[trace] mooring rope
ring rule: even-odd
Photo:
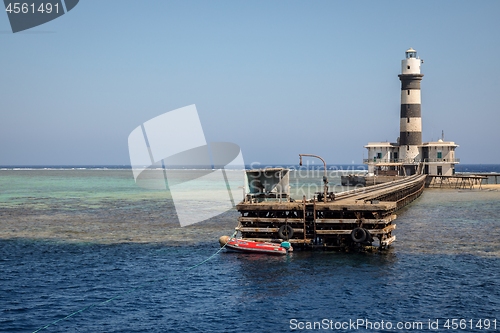
[[[64,317],[54,321],[32,332],[32,333],[36,333],[41,331],[49,327],[74,316],[77,314],[81,313],[94,307],[103,305],[112,301],[118,298],[126,295],[132,292],[140,289],[152,283],[161,281],[166,279],[162,278],[163,279],[154,280],[134,288],[132,288],[122,293],[108,299],[104,301],[92,304],[86,307],[72,313]],[[206,259],[196,264],[185,269],[179,272],[186,272],[202,265],[210,260],[220,253],[226,246],[227,241],[221,248]],[[236,230],[233,234],[228,240],[235,237],[238,231]]]

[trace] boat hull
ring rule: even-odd
[[[227,241],[225,245],[227,249],[239,252],[250,253],[258,253],[276,255],[286,255],[291,248],[287,250],[279,244],[272,243],[268,242],[263,242],[249,241],[242,239],[232,238]]]

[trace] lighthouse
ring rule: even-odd
[[[404,164],[411,164],[421,159],[419,152],[419,148],[422,144],[421,100],[421,96],[420,83],[424,75],[420,73],[420,66],[422,61],[418,58],[417,53],[414,49],[410,48],[405,53],[405,58],[401,63],[402,66],[400,75],[398,75],[401,82],[401,98],[400,121],[400,128],[399,155]]]
[[[417,55],[416,49],[411,48],[405,51],[405,57],[401,62],[401,72],[398,76],[401,82],[400,128],[398,142],[370,142],[364,147],[368,149],[368,158],[363,161],[367,165],[370,174],[376,174],[381,182],[390,180],[397,176],[407,176],[419,173],[435,175],[452,176],[455,172],[455,164],[460,162],[455,156],[455,149],[459,146],[452,141],[444,141],[444,137],[437,141],[429,142],[422,142],[421,99],[420,83],[423,77],[420,71],[420,67],[423,62]],[[382,181],[382,176],[389,177]]]

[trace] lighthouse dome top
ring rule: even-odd
[[[422,62],[417,56],[417,51],[412,48],[410,48],[405,52],[406,56],[402,61],[401,74],[405,75],[412,74],[420,74],[420,66]]]
[[[406,57],[407,59],[410,58],[417,58],[417,53],[415,49],[414,51],[414,49],[410,47],[405,53],[406,53]]]

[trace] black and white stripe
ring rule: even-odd
[[[400,74],[399,77],[401,81],[401,101],[400,124],[400,146],[417,146],[422,144],[421,110],[420,82],[423,78],[423,74],[418,74]],[[413,147],[408,147],[408,150],[413,152],[418,151]],[[412,158],[417,157],[410,153],[404,157]]]

